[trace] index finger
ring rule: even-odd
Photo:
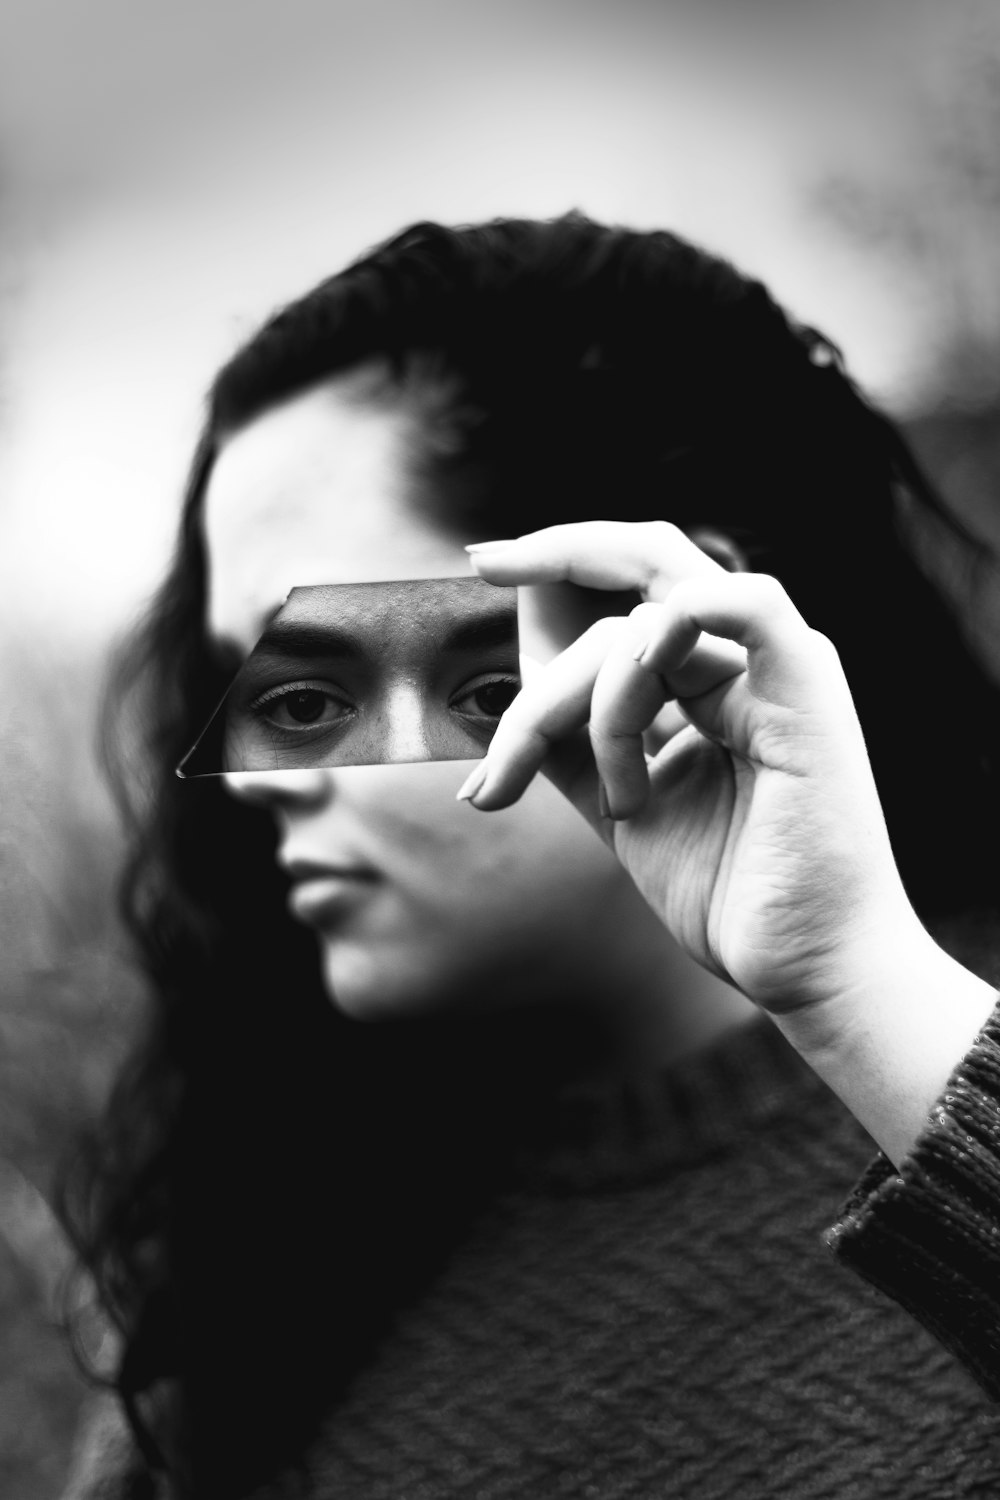
[[[466,549],[478,574],[492,584],[517,585],[565,581],[595,590],[638,591],[646,601],[663,601],[676,583],[692,577],[725,576],[727,571],[701,550],[679,528],[666,521],[635,522],[591,521],[549,527],[516,539],[475,544]]]

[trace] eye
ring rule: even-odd
[[[293,732],[334,725],[352,716],[356,711],[350,703],[331,691],[328,685],[303,682],[286,684],[258,696],[250,705],[251,713],[280,729]]]
[[[495,674],[474,679],[463,687],[451,700],[449,706],[463,715],[494,719],[499,719],[513,701],[520,689],[520,679],[510,674]]]

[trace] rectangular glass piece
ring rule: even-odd
[[[243,664],[218,709],[177,770],[184,777],[235,772],[479,758],[485,753],[500,717],[520,687],[516,588],[496,588],[475,577],[295,587]]]

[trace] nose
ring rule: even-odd
[[[396,680],[380,702],[373,727],[372,760],[391,762],[419,761],[431,758],[431,738],[429,720],[428,691],[421,683],[409,680]]]
[[[227,792],[240,801],[270,810],[319,809],[329,801],[333,791],[333,776],[324,767],[279,772],[275,771],[229,772],[223,774],[222,780]]]

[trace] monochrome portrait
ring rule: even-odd
[[[754,0],[284,0],[281,5],[20,2],[0,55],[0,1500],[959,1500],[1000,1492],[1000,4]]]

